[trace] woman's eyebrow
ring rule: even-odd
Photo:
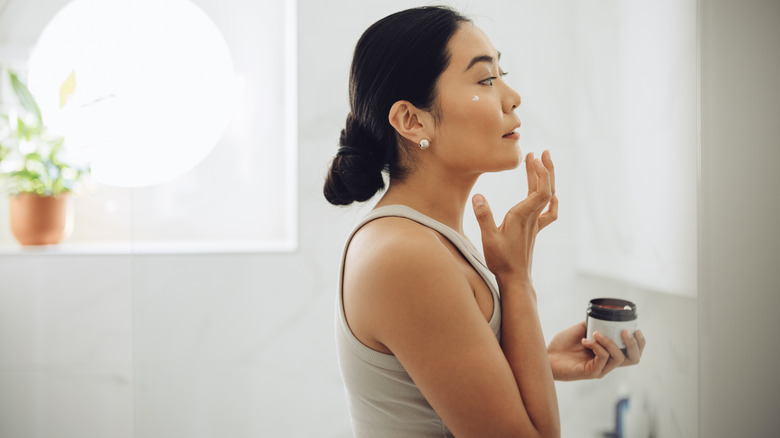
[[[479,55],[474,57],[470,62],[467,67],[464,71],[467,71],[475,65],[481,62],[486,62],[492,65],[496,63],[501,57],[501,52],[497,52],[497,59],[489,55]]]

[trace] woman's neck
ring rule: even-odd
[[[392,179],[389,187],[378,203],[377,207],[389,205],[406,205],[444,224],[463,235],[463,220],[465,208],[471,191],[477,179],[478,175],[466,179],[461,175],[455,175],[442,172],[431,172],[424,169],[419,169],[407,175],[402,181]]]

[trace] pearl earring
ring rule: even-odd
[[[430,143],[428,139],[422,139],[420,143],[419,144],[420,149],[424,150],[428,148],[430,145]]]

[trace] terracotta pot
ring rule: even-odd
[[[9,206],[11,231],[17,240],[23,245],[47,245],[59,243],[65,236],[69,222],[68,195],[50,196],[40,196],[33,194],[23,193],[11,197]]]

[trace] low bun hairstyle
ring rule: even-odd
[[[445,7],[420,7],[397,12],[376,22],[363,33],[356,46],[351,67],[349,87],[350,109],[345,128],[341,132],[338,152],[332,162],[324,186],[324,197],[333,205],[347,205],[368,200],[385,187],[382,171],[388,171],[391,179],[402,179],[407,171],[399,162],[400,148],[395,130],[390,124],[388,118],[392,105],[399,100],[406,100],[421,109],[432,110],[436,95],[436,82],[449,63],[448,42],[461,23],[470,21],[452,9]]]

